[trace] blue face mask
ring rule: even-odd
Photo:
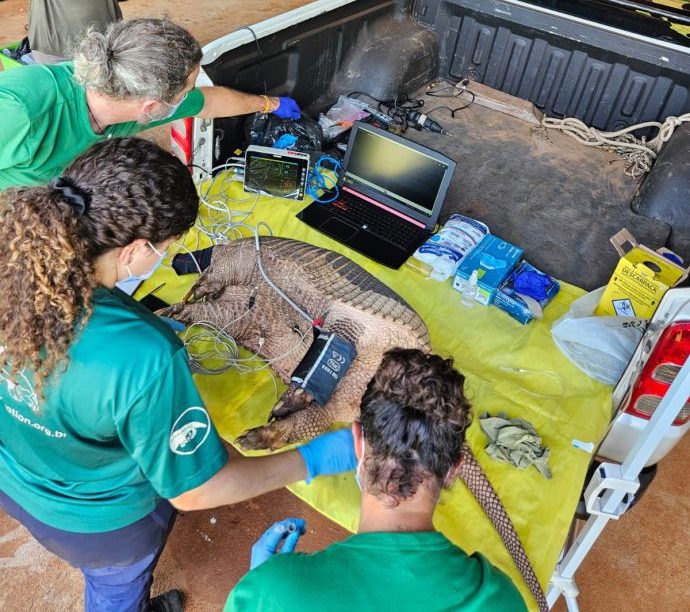
[[[149,242],[151,249],[159,256],[158,260],[151,269],[151,270],[143,274],[138,275],[134,275],[128,265],[125,266],[129,274],[127,278],[117,282],[116,286],[121,290],[129,295],[132,295],[143,281],[151,277],[161,264],[165,254],[158,251],[154,245]]]
[[[364,458],[365,450],[365,441],[363,435],[361,439],[362,443],[362,452],[361,457],[357,465],[355,473],[355,480],[361,493],[363,491],[361,479],[360,474],[360,470]]]
[[[173,105],[172,105],[162,100],[159,101],[161,102],[169,107],[168,112],[164,115],[160,117],[155,117],[148,115],[152,122],[155,121],[163,121],[173,116],[184,101],[186,100],[187,94],[185,94],[179,102]]]

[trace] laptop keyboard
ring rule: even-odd
[[[333,214],[342,217],[368,231],[404,249],[408,249],[418,243],[422,234],[425,230],[372,204],[346,193],[342,193],[339,199],[326,205]]]

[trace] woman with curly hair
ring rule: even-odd
[[[359,460],[356,476],[362,492],[359,533],[316,554],[265,555],[266,548],[274,550],[281,538],[291,551],[304,527],[302,519],[287,519],[271,527],[253,548],[252,570],[238,583],[226,603],[225,612],[271,610],[276,612],[347,611],[370,610],[404,612],[462,611],[466,612],[525,611],[524,603],[513,582],[478,553],[467,554],[434,529],[432,518],[442,489],[452,485],[460,466],[466,430],[471,422],[470,406],[464,394],[464,377],[453,366],[452,360],[413,349],[394,349],[387,352],[361,400],[361,420],[353,425],[356,453]]]
[[[119,281],[144,276],[160,261],[170,243],[194,225],[199,201],[191,177],[182,163],[152,143],[137,139],[110,139],[93,147],[74,161],[61,176],[47,186],[6,191],[0,201],[0,507],[25,525],[39,542],[85,574],[85,610],[96,612],[182,611],[182,595],[174,590],[149,601],[152,573],[178,509],[193,510],[234,503],[305,478],[352,469],[355,465],[351,434],[343,430],[317,438],[302,448],[270,457],[230,461],[193,382],[182,343],[166,324],[114,286]]]

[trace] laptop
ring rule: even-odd
[[[453,160],[433,150],[365,123],[356,122],[353,126],[343,164],[343,176],[340,182],[340,195],[336,201],[326,204],[314,202],[296,215],[310,226],[374,260],[392,268],[399,268],[432,233],[437,223],[456,164]]]

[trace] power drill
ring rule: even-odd
[[[448,132],[438,123],[430,118],[426,115],[415,110],[411,110],[406,113],[407,121],[418,130],[427,129],[435,133],[448,134]]]

